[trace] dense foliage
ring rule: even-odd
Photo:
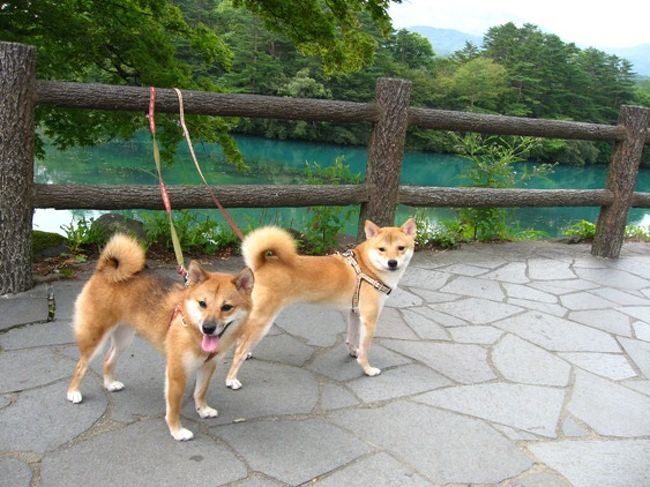
[[[385,75],[413,80],[412,104],[428,107],[615,124],[620,105],[632,103],[650,105],[650,86],[647,81],[635,84],[630,62],[595,49],[581,49],[528,23],[520,27],[510,23],[490,28],[481,47],[470,43],[448,57],[437,57],[428,41],[418,33],[392,30],[387,12],[388,0],[113,0],[5,0],[0,6],[0,39],[28,43],[38,46],[38,78],[201,89],[285,96],[326,98],[362,101],[373,100],[376,79]],[[333,125],[324,123],[191,117],[191,130],[195,139],[221,143],[232,162],[242,163],[236,148],[227,131],[231,130],[270,137],[366,144],[369,133],[368,125]],[[92,144],[115,137],[128,138],[145,125],[142,114],[132,114],[40,108],[38,113],[42,130],[59,148],[74,144]],[[609,158],[609,146],[581,141],[550,141],[542,143],[530,156],[537,159],[578,164],[604,162]],[[407,140],[410,148],[440,151],[454,151],[453,138],[444,133],[411,129]],[[161,117],[161,139],[169,157],[181,136],[173,117]]]

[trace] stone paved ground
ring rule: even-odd
[[[650,245],[626,244],[621,260],[608,261],[590,257],[587,247],[546,242],[467,246],[454,252],[416,254],[399,291],[391,297],[381,319],[370,359],[384,372],[375,378],[364,377],[343,346],[344,320],[340,313],[310,306],[298,306],[286,311],[239,375],[245,385],[241,391],[228,391],[223,384],[227,364],[221,367],[209,393],[220,414],[215,420],[198,420],[188,399],[184,412],[186,424],[197,434],[191,443],[173,442],[164,423],[163,359],[146,344],[136,341],[117,369],[127,388],[120,393],[102,391],[97,362],[83,385],[84,402],[76,407],[65,400],[66,384],[77,356],[70,328],[72,302],[82,282],[56,282],[58,311],[56,322],[18,325],[44,319],[44,286],[0,302],[0,486],[137,485],[225,485],[240,486],[313,485],[397,485],[608,486],[649,486],[650,478]],[[235,260],[216,266],[234,271],[241,263]]]

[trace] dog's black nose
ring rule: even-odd
[[[389,260],[387,263],[390,268],[396,268],[398,264],[397,260]]]
[[[213,333],[216,329],[216,324],[212,323],[204,323],[202,326],[202,330],[204,334],[209,335]]]

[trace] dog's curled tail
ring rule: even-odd
[[[280,228],[272,226],[267,226],[255,230],[247,235],[242,244],[242,252],[246,265],[254,271],[264,265],[268,254],[278,258],[284,264],[291,265],[297,255],[296,246],[296,242],[288,232]]]
[[[110,281],[116,283],[128,280],[135,274],[143,270],[145,263],[145,252],[142,246],[135,238],[119,233],[113,236],[108,242],[101,253],[96,268],[97,272]]]

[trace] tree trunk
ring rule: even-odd
[[[0,42],[0,294],[23,292],[32,287],[31,260],[33,157],[35,130],[34,122],[35,78],[36,51],[34,47],[22,44]]]

